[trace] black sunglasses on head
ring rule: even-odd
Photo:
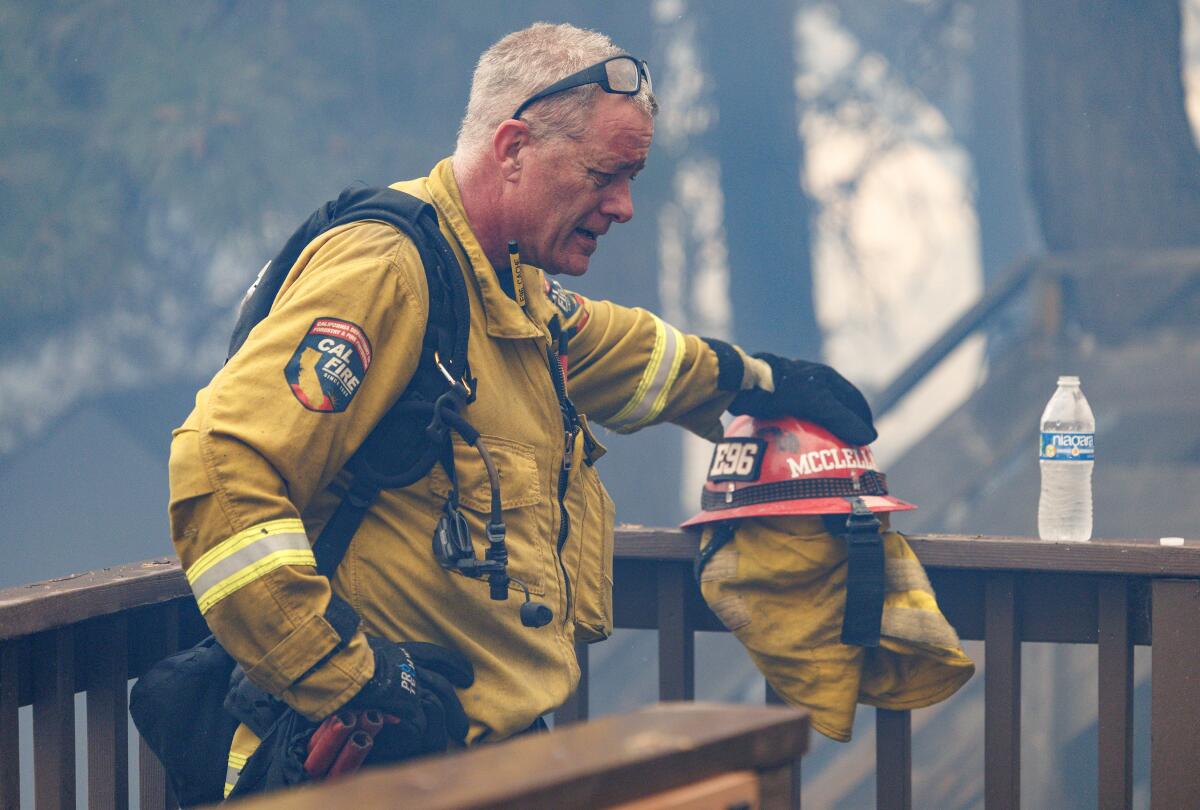
[[[548,96],[570,89],[591,84],[598,84],[606,92],[614,94],[635,95],[640,91],[643,79],[648,89],[652,92],[652,81],[647,63],[629,55],[619,55],[611,57],[568,76],[554,83],[525,100],[512,115],[512,119],[519,119],[522,113],[532,104]]]

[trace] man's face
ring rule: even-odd
[[[577,276],[585,273],[598,241],[613,223],[624,223],[632,218],[631,182],[644,165],[653,137],[653,120],[622,95],[598,94],[587,131],[582,139],[557,138],[537,141],[528,153],[517,192],[522,213],[520,225],[522,258],[551,273]]]

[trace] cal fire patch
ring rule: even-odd
[[[556,280],[544,279],[544,291],[548,299],[561,313],[564,325],[574,330],[571,335],[577,334],[586,324],[590,314],[585,300],[581,296],[566,289]],[[578,318],[573,322],[571,321],[578,314]]]
[[[319,318],[313,322],[285,368],[285,377],[295,396],[306,409],[321,412],[341,412],[346,409],[360,386],[371,361],[371,346],[368,338],[360,327],[350,322],[332,318]]]

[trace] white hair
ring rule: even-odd
[[[459,130],[455,155],[463,158],[487,148],[497,127],[511,116],[524,100],[557,81],[608,57],[624,53],[606,35],[570,25],[538,22],[525,29],[511,33],[487,49],[481,56],[474,72],[467,109]],[[580,138],[585,131],[594,96],[604,90],[598,85],[590,84],[552,95],[540,100],[522,113],[522,118],[537,136]],[[644,81],[638,93],[628,98],[651,117],[657,112],[657,102]]]

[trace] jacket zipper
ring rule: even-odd
[[[567,396],[562,369],[559,358],[553,346],[547,346],[547,357],[551,375],[556,392],[563,421],[564,449],[558,484],[558,503],[560,514],[560,527],[556,545],[557,557],[564,579],[568,619],[571,612],[572,601],[570,577],[562,560],[562,551],[569,534],[570,520],[564,501],[568,486],[569,476],[573,461],[574,442],[579,429],[576,409]]]

